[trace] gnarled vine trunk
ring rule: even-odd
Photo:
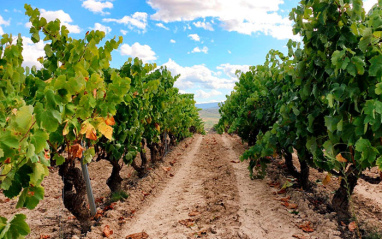
[[[107,160],[111,163],[112,167],[112,172],[110,176],[107,180],[106,183],[112,192],[116,192],[121,191],[121,187],[122,181],[123,180],[120,175],[120,170],[121,172],[122,167],[117,160],[109,159],[111,160]]]
[[[341,181],[340,187],[338,189],[334,195],[332,201],[332,205],[334,209],[337,213],[339,222],[340,221],[347,221],[351,216],[351,215],[349,211],[349,206],[350,198],[358,181],[359,176],[359,172],[354,165],[351,165],[345,174],[344,177]]]
[[[170,144],[171,146],[175,146],[176,144],[176,139],[175,135],[174,135],[170,133],[169,134],[170,140]]]
[[[309,166],[307,162],[307,158],[305,157],[310,157],[310,154],[300,155],[299,154],[300,171],[299,173],[293,163],[293,158],[291,153],[286,150],[283,150],[283,153],[286,165],[289,172],[292,176],[298,179],[300,184],[304,190],[306,190],[310,188],[309,175]]]
[[[160,157],[159,144],[157,143],[150,143],[152,144],[148,144],[149,150],[150,148],[151,162],[154,163],[160,160],[162,158]]]
[[[86,188],[85,181],[82,174],[81,170],[75,166],[74,162],[66,162],[59,166],[59,174],[61,177],[64,184],[63,197],[64,206],[77,218],[81,225],[82,231],[85,232],[89,231],[91,226],[91,215],[90,211],[88,207],[86,196]]]
[[[141,160],[141,164],[142,165],[138,166],[134,159],[131,165],[137,171],[138,175],[138,177],[142,178],[146,175],[147,171],[147,164],[148,162],[146,154],[144,149],[145,145],[145,142],[143,138],[142,141],[142,147],[140,152]]]

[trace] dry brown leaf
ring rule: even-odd
[[[282,194],[286,193],[286,189],[282,189],[278,191],[277,194]]]
[[[103,230],[103,236],[104,236],[108,238],[113,234],[113,230],[111,230],[109,225],[106,225]]]
[[[336,159],[337,161],[346,163],[347,161],[348,160],[344,158],[340,152],[336,157]]]
[[[126,235],[126,239],[145,239],[149,238],[149,235],[145,232],[139,232],[141,233],[137,233],[131,234],[127,236]]]
[[[271,187],[279,187],[280,185],[280,183],[278,182],[270,182],[267,184]]]
[[[353,232],[357,227],[357,225],[355,221],[353,221],[349,223],[348,227],[349,231]]]
[[[328,173],[322,182],[323,185],[328,185],[331,181],[331,175],[332,174]]]
[[[40,239],[48,239],[52,237],[49,235],[40,235]]]
[[[97,214],[94,216],[95,221],[96,220],[100,219],[103,215],[104,211],[103,210],[99,210],[95,213]]]
[[[110,205],[105,207],[104,210],[105,211],[111,210],[115,208],[113,207],[117,204],[115,203],[111,203]]]
[[[314,232],[314,229],[310,227],[312,226],[310,226],[311,222],[309,221],[303,224],[298,226],[300,229],[301,229],[305,232]]]
[[[286,197],[277,199],[283,202],[288,202],[289,201],[291,197],[289,196]]]
[[[107,117],[105,120],[105,123],[110,126],[111,126],[115,125],[115,121],[112,115],[111,117]]]
[[[162,169],[167,172],[171,170],[171,167],[166,167],[162,166]]]
[[[75,144],[70,147],[70,152],[73,158],[82,158],[82,153],[84,150],[84,148],[79,144]]]
[[[4,162],[4,164],[9,164],[11,162],[11,158],[9,156]]]
[[[192,217],[195,216],[199,215],[201,213],[197,211],[192,211],[191,213],[190,211],[188,215]]]
[[[180,220],[179,223],[187,227],[192,227],[194,224],[194,220],[192,219],[183,219],[185,220]]]
[[[232,160],[232,161],[229,162],[233,163],[239,163],[241,161],[237,161]]]
[[[295,209],[299,206],[298,205],[293,203],[284,202],[282,203],[281,204],[289,209]]]
[[[104,199],[104,197],[100,197],[95,199],[95,203],[102,203]]]
[[[300,234],[296,234],[292,235],[292,237],[300,239],[308,239],[308,237],[304,235]]]
[[[50,153],[47,149],[44,153],[44,158],[48,160],[50,159]]]

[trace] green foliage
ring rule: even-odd
[[[26,216],[22,214],[17,214],[14,216],[9,220],[3,217],[0,217],[0,238],[12,238],[22,239],[26,237],[23,237],[27,235],[30,233],[30,229],[26,222],[25,223]]]
[[[190,136],[189,127],[196,126],[201,133],[203,126],[198,116],[192,96],[181,96],[173,86],[177,77],[172,77],[169,71],[164,68],[157,69],[155,64],[144,64],[138,58],[129,60],[121,69],[110,69],[111,52],[119,47],[122,42],[122,37],[103,41],[106,33],[99,31],[90,31],[81,39],[74,39],[69,36],[69,31],[58,19],[49,22],[41,16],[40,11],[25,3],[26,14],[31,22],[30,34],[33,42],[45,41],[45,55],[37,59],[41,64],[41,68],[32,67],[32,69],[22,67],[23,59],[22,55],[23,45],[21,35],[16,38],[6,33],[0,37],[0,186],[5,196],[12,198],[18,197],[17,208],[23,207],[34,209],[44,196],[44,188],[40,185],[49,172],[48,167],[52,158],[58,166],[68,162],[76,162],[83,154],[85,163],[90,163],[99,147],[115,161],[123,157],[129,165],[141,148],[141,141],[145,137],[147,141],[158,142],[159,136],[165,132],[173,132],[181,137]],[[25,216],[18,214],[8,221],[0,216],[0,238],[22,238],[30,232],[25,222]]]
[[[124,191],[120,191],[116,192],[113,192],[111,195],[111,199],[110,197],[111,202],[123,201],[124,200],[128,198],[129,196],[129,194]]]
[[[276,153],[291,152],[294,147],[310,166],[329,171],[334,170],[339,171],[344,166],[337,162],[336,157],[340,152],[347,160],[347,164],[354,164],[359,172],[371,167],[378,166],[381,170],[382,107],[381,100],[382,86],[380,81],[382,74],[382,53],[380,44],[382,23],[381,16],[382,10],[378,3],[366,14],[362,7],[362,1],[304,1],[290,12],[290,19],[294,21],[293,32],[302,36],[302,45],[292,41],[288,41],[288,57],[271,49],[264,64],[252,67],[248,72],[238,74],[239,79],[232,93],[220,107],[221,119],[215,128],[220,132],[235,132],[252,146],[241,158],[255,161],[257,165]]]

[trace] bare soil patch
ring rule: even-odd
[[[92,226],[92,230],[85,235],[80,232],[79,222],[64,208],[61,197],[62,183],[57,171],[53,168],[48,178],[44,181],[46,197],[35,210],[15,209],[16,200],[7,200],[0,195],[0,215],[8,216],[14,213],[25,213],[32,232],[27,238],[39,238],[44,235],[53,238],[105,238],[106,233],[110,238],[126,238],[127,234],[139,238],[251,238],[354,238],[354,232],[349,232],[348,225],[341,226],[336,222],[335,213],[331,211],[328,203],[339,183],[334,177],[329,184],[324,186],[321,182],[326,175],[312,170],[310,180],[317,183],[312,192],[304,192],[296,186],[291,186],[282,191],[282,186],[289,181],[292,185],[298,185],[287,173],[282,159],[277,159],[269,165],[268,174],[265,179],[250,180],[247,167],[248,163],[239,160],[246,147],[237,136],[210,134],[204,136],[196,135],[183,141],[170,152],[159,165],[151,166],[148,175],[141,180],[130,167],[124,167],[121,173],[123,180],[123,188],[129,195],[128,199],[110,204],[110,192],[105,183],[111,172],[111,166],[104,160],[90,164],[89,169],[92,184],[97,203],[97,208],[103,212],[97,222]],[[377,227],[382,228],[382,218],[381,203],[382,185],[371,185],[361,179],[354,196],[354,208],[362,225],[361,229]]]

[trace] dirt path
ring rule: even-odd
[[[190,152],[183,156],[181,168],[177,172],[173,178],[168,182],[167,186],[163,191],[150,206],[137,215],[132,225],[124,232],[121,234],[131,234],[135,232],[140,232],[144,231],[151,235],[155,235],[159,238],[169,235],[175,238],[183,238],[181,233],[177,229],[176,225],[178,221],[188,217],[188,212],[190,205],[196,205],[204,203],[203,195],[200,193],[201,187],[200,173],[195,166],[195,157],[200,147],[203,137],[198,135],[195,143],[191,146],[192,148]]]
[[[250,180],[248,169],[248,162],[240,162],[239,159],[247,147],[243,144],[238,136],[210,134],[204,136],[200,135],[185,139],[172,149],[160,164],[149,166],[149,174],[140,180],[130,167],[124,167],[122,174],[123,180],[123,188],[129,195],[128,199],[110,204],[109,198],[110,192],[104,183],[110,174],[111,166],[104,160],[91,163],[89,168],[97,204],[97,209],[103,212],[102,216],[92,227],[91,231],[86,234],[81,234],[78,221],[64,208],[60,199],[62,185],[61,180],[56,171],[52,170],[51,174],[44,183],[46,187],[46,197],[35,210],[15,209],[16,200],[8,200],[0,195],[0,215],[11,215],[15,213],[25,213],[32,232],[27,238],[35,238],[96,239],[106,238],[103,235],[104,228],[108,227],[114,232],[110,239],[119,239],[135,233],[146,232],[150,239],[186,239],[191,238],[226,239],[271,239],[276,238],[323,239],[354,238],[350,236],[341,235],[334,213],[328,212],[323,204],[311,193],[305,192],[296,187],[292,187],[283,192],[279,189],[287,181],[295,182],[285,174],[284,160],[278,159],[268,165],[267,175],[265,179]],[[381,185],[371,186],[362,183],[355,193],[356,210],[362,215],[361,220],[372,223],[380,221],[381,215],[380,205]],[[338,187],[318,185],[316,189],[329,199],[330,193]],[[312,170],[312,183],[325,176]],[[343,225],[343,230],[347,230],[347,225]],[[358,207],[366,209],[358,210]]]
[[[290,214],[271,198],[275,197],[267,184],[261,180],[250,180],[246,162],[233,164],[237,181],[237,185],[239,192],[239,213],[241,225],[240,230],[242,234],[246,235],[250,238],[292,238],[292,236],[302,232],[292,223]],[[240,156],[233,149],[231,140],[229,136],[223,134],[222,138],[225,147],[228,148],[228,155],[230,159],[237,160]]]
[[[239,157],[244,149],[237,140],[227,135],[210,134],[205,136],[197,136],[192,145],[191,150],[180,159],[181,166],[173,177],[152,204],[141,210],[132,222],[123,229],[122,236],[145,231],[152,238],[231,238],[248,238],[252,239],[261,238],[292,238],[297,235],[303,238],[338,238],[332,234],[332,230],[319,231],[309,234],[305,233],[296,226],[304,221],[297,216],[293,216],[277,199],[265,180],[250,180],[246,163],[239,163]]]

